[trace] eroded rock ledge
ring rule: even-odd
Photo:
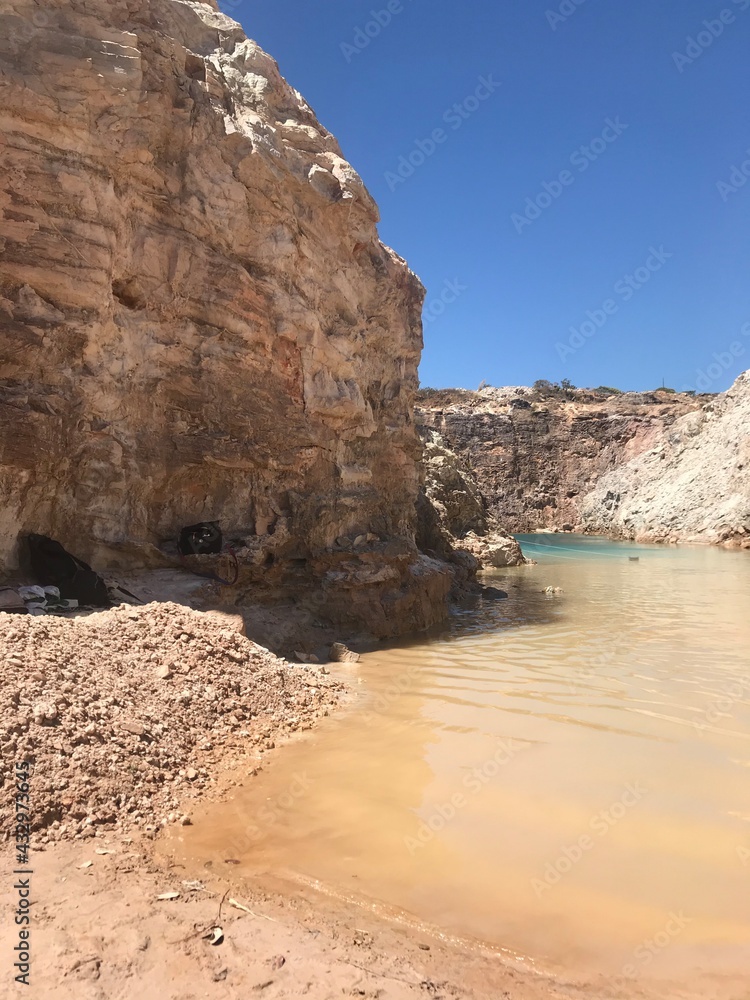
[[[517,532],[545,529],[576,531],[644,541],[708,543],[750,548],[750,439],[746,433],[750,416],[750,372],[746,372],[724,394],[696,396],[660,391],[639,394],[597,390],[537,391],[525,387],[487,388],[476,393],[463,390],[427,390],[420,393],[417,414],[425,435],[438,434],[477,487],[480,501],[505,528]]]
[[[7,570],[18,560],[17,538],[30,530],[51,535],[99,568],[162,562],[159,546],[186,524],[215,519],[247,549],[240,584],[253,598],[312,597],[315,612],[331,621],[357,622],[381,637],[426,626],[442,616],[451,575],[444,565],[419,554],[415,542],[420,446],[411,415],[421,348],[422,285],[403,260],[378,240],[376,207],[357,173],[300,95],[283,80],[275,62],[212,4],[181,0],[53,0],[42,7],[29,0],[4,4],[0,59],[0,340],[2,367],[0,450],[0,562]]]

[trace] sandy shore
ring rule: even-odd
[[[306,996],[318,1000],[360,996],[372,1000],[455,1000],[698,1000],[745,1000],[741,982],[695,982],[689,987],[671,983],[617,983],[601,979],[585,982],[553,980],[468,942],[449,942],[427,929],[417,931],[316,892],[266,877],[262,881],[233,879],[232,871],[190,870],[154,858],[153,842],[102,836],[85,842],[54,844],[32,852],[31,971],[29,988],[12,983],[13,948],[18,942],[17,929],[9,917],[16,905],[12,867],[6,851],[2,866],[0,950],[5,962],[3,995],[66,1000],[232,1000],[256,996],[277,1000]],[[222,929],[221,944],[211,944],[216,926]],[[158,899],[166,893],[179,895],[171,899]]]
[[[468,941],[451,940],[432,927],[384,918],[381,913],[272,876],[241,878],[229,860],[202,867],[177,864],[170,853],[169,827],[182,822],[198,799],[209,802],[228,796],[238,781],[250,781],[263,758],[340,702],[345,688],[333,673],[288,664],[244,637],[225,619],[165,605],[141,609],[123,608],[77,621],[2,617],[3,824],[6,837],[0,862],[2,995],[70,1000],[177,1000],[311,997],[315,1000],[351,997],[391,1000],[414,998],[485,1000],[698,1000],[747,1000],[746,986],[738,981],[675,983],[564,981],[543,975],[526,962]],[[36,761],[29,785],[35,829],[25,874],[19,874],[11,819],[15,780],[13,763],[21,758]],[[29,985],[14,981],[19,944],[30,949]],[[20,903],[29,878],[28,905]]]

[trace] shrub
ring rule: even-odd
[[[553,393],[557,391],[559,387],[548,380],[544,379],[539,379],[534,382],[533,387],[533,391],[540,393]]]

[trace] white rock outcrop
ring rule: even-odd
[[[728,392],[716,397],[696,412],[688,414],[674,423],[664,442],[604,476],[582,503],[583,523],[587,530],[644,540],[718,543],[750,548],[750,372],[744,372]]]

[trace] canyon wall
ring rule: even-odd
[[[423,462],[425,481],[424,492],[418,508],[420,515],[418,538],[421,550],[448,561],[462,560],[459,553],[469,553],[472,559],[463,563],[471,569],[473,559],[482,570],[520,565],[526,562],[519,544],[503,527],[489,511],[487,501],[474,474],[468,468],[465,461],[449,448],[439,432],[423,426],[420,430],[424,445]]]
[[[19,561],[19,538],[32,531],[51,535],[98,567],[158,564],[181,526],[217,519],[240,552],[241,583],[253,597],[299,595],[328,620],[360,621],[379,636],[424,626],[442,616],[451,575],[445,566],[419,553],[415,539],[421,445],[411,417],[421,348],[422,285],[400,257],[378,240],[376,205],[332,136],[266,53],[212,3],[181,0],[4,0],[0,44],[0,561],[7,572]]]
[[[727,393],[717,396],[673,424],[668,435],[656,446],[602,477],[592,492],[581,504],[584,530],[633,539],[668,542],[708,542],[750,548],[750,372],[745,372]]]
[[[475,477],[491,516],[508,531],[521,532],[555,528],[585,530],[582,507],[586,496],[604,476],[645,452],[662,446],[676,420],[700,410],[701,401],[689,396],[665,392],[612,394],[583,390],[547,394],[523,387],[498,389],[490,387],[477,392],[461,390],[423,390],[418,397],[417,419],[424,429],[437,431]]]

